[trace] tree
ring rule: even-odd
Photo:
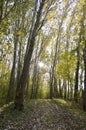
[[[85,16],[86,12],[86,2],[83,6],[83,17],[82,22],[83,20],[82,26],[82,30],[83,40],[82,38],[84,45],[83,53],[84,67],[84,84],[83,97],[83,108],[86,112],[86,39],[85,34],[86,36],[86,29],[85,31],[86,27],[86,26],[84,22],[86,19],[86,14]]]
[[[7,100],[11,101],[15,98],[14,104],[14,108],[20,110],[23,108],[23,104],[26,94],[31,98],[37,98],[48,97],[53,98],[53,97],[57,98],[59,97],[67,99],[73,99],[77,102],[82,101],[82,89],[83,91],[83,108],[85,111],[86,97],[85,91],[86,78],[85,74],[86,68],[86,41],[85,37],[86,33],[85,29],[86,21],[85,10],[85,6],[86,0],[73,1],[65,0],[61,1],[51,0],[33,0],[35,1],[27,0],[1,0],[0,3],[0,42],[1,46],[0,53],[1,57],[0,58],[1,63],[0,64],[1,68],[0,69],[1,75],[0,73],[1,81],[0,79],[1,85],[1,98],[3,93],[7,94]],[[43,66],[39,66],[42,62]],[[9,81],[9,86],[8,84]],[[84,81],[84,86],[83,84]]]
[[[59,41],[61,33],[63,22],[67,14],[67,10],[69,9],[69,5],[68,0],[65,6],[65,10],[64,10],[61,18],[58,23],[59,24],[58,27],[58,34],[56,39],[55,50],[54,56],[51,67],[50,78],[50,97],[51,99],[54,95],[54,87],[53,89],[54,84],[55,70],[57,62],[57,53],[58,51]]]
[[[21,47],[22,49],[21,41],[23,38],[22,32],[24,35],[24,32],[20,31],[24,29],[24,25],[22,25],[26,23],[23,21],[23,18],[25,18],[24,14],[26,13],[25,10],[21,10],[23,5],[22,1],[18,1],[18,2],[15,7],[16,11],[15,10],[14,15],[15,15],[17,16],[13,18],[11,15],[10,18],[12,17],[12,19],[10,19],[10,23],[13,22],[14,22],[14,27],[11,27],[12,25],[9,26],[12,28],[13,36],[13,46],[14,44],[13,53],[14,53],[13,56],[13,60],[11,72],[10,77],[8,92],[7,97],[7,102],[12,101],[14,98],[14,92],[16,85],[16,81],[17,83],[20,77],[21,66],[20,68],[21,64],[20,66],[21,62],[20,64],[21,60],[21,50],[22,52]],[[16,65],[18,64],[17,73],[17,77],[16,74]],[[18,50],[19,47],[19,51]],[[17,54],[18,52],[18,56]],[[19,43],[19,46],[18,45]]]
[[[80,47],[81,37],[80,35],[80,40],[77,47],[77,62],[75,76],[75,85],[74,96],[75,102],[78,102],[78,88],[79,78],[79,74],[80,60]]]
[[[15,78],[16,69],[16,65],[17,51],[18,38],[15,34],[14,36],[14,50],[13,63],[11,71],[10,79],[8,91],[7,97],[6,101],[8,102],[13,100],[14,96],[14,90],[15,82],[16,76]],[[15,33],[16,35],[16,30]]]
[[[11,2],[10,2],[7,0],[0,0],[0,23],[12,12],[16,4],[16,0],[14,0]],[[11,4],[12,3],[14,4]]]
[[[36,1],[35,8],[36,13],[37,11],[36,18],[36,22],[34,23],[33,30],[31,30],[31,36],[27,39],[29,39],[28,42],[29,47],[26,51],[25,59],[24,60],[24,64],[21,76],[18,85],[17,83],[16,93],[15,100],[15,104],[14,108],[20,110],[23,108],[24,94],[24,90],[27,82],[29,69],[30,65],[30,63],[32,56],[33,51],[35,43],[35,39],[38,32],[37,32],[39,28],[40,22],[41,17],[43,8],[45,3],[45,0],[42,0],[42,2],[40,2],[39,10],[38,7],[38,1]]]

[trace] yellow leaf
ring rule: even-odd
[[[18,31],[17,34],[17,35],[22,36],[24,36],[24,33],[22,31]]]

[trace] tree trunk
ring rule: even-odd
[[[79,74],[80,60],[80,47],[81,37],[81,33],[80,35],[79,42],[77,48],[77,63],[75,75],[75,84],[74,97],[75,102],[78,102],[78,86],[79,78]]]
[[[31,40],[30,46],[28,52],[27,56],[25,56],[24,66],[22,71],[22,75],[21,76],[18,84],[17,85],[16,91],[15,102],[15,109],[22,110],[23,108],[24,94],[24,89],[25,89],[28,78],[28,75],[30,64],[31,59],[34,47],[35,42],[35,38],[34,36]]]
[[[82,34],[83,38],[82,36],[83,40],[82,38],[84,45],[83,53],[84,67],[84,84],[83,97],[83,110],[86,111],[86,31],[85,33],[86,29],[85,31],[86,27],[86,23],[85,25],[86,17],[86,1],[85,4],[83,6],[83,12],[82,25]]]
[[[68,78],[68,92],[67,96],[68,95],[67,97],[69,100],[70,96],[70,83]]]
[[[58,42],[60,33],[61,25],[59,28],[59,32],[57,38],[56,45],[55,46],[55,50],[53,62],[51,68],[50,81],[50,98],[53,98],[54,94],[54,80],[55,70],[57,59],[57,52]]]
[[[79,70],[79,59],[77,62],[76,74],[75,79],[75,87],[74,98],[75,102],[78,102],[78,84],[79,80],[78,82]]]
[[[17,56],[16,58],[17,48],[17,37],[15,35],[14,42],[14,51],[13,64],[10,77],[9,87],[6,101],[8,102],[13,100],[14,96],[14,92],[15,80],[15,72],[16,64],[16,60]]]
[[[38,58],[38,51],[39,41],[39,37],[38,39],[37,43],[38,41],[36,50],[35,55],[35,59],[34,63],[33,74],[32,85],[31,98],[30,96],[31,100],[33,98],[37,98],[35,97],[36,95],[36,89],[37,85],[36,87],[37,82],[36,84],[37,78],[37,72]]]
[[[86,111],[86,43],[85,43],[84,51],[83,51],[83,59],[84,59],[84,69],[85,69],[85,74],[84,74],[83,109],[84,109],[84,111]],[[86,41],[85,41],[86,42]]]
[[[4,1],[0,0],[0,23],[2,21],[3,11],[3,2]]]
[[[61,79],[59,79],[59,97],[62,98],[63,96],[63,94],[61,84]]]
[[[66,81],[63,82],[64,94],[64,99],[68,98],[67,97],[67,86]]]
[[[22,45],[21,47],[22,41],[21,42],[20,40],[19,45],[18,58],[18,64],[17,77],[17,85],[18,83],[20,78],[22,66],[21,63],[21,49]]]
[[[54,77],[54,97],[57,98],[58,96],[58,91],[57,84],[57,80],[55,76]]]

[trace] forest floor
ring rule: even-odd
[[[54,100],[46,99],[39,99],[35,100],[31,100],[25,101],[25,107],[23,111],[17,111],[12,109],[13,105],[14,104],[4,105],[4,106],[0,108],[0,130],[86,130],[86,112],[84,112],[81,110],[80,110],[79,106],[74,104],[73,102],[65,101],[61,99],[52,99]]]

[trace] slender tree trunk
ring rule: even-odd
[[[17,37],[15,35],[14,42],[14,52],[13,63],[10,77],[9,87],[6,101],[8,102],[13,100],[14,96],[14,92],[15,80],[15,72],[16,64],[16,60],[17,56],[16,58],[17,48]]]
[[[54,94],[54,80],[55,70],[57,59],[57,50],[59,38],[61,26],[63,24],[61,24],[59,28],[59,34],[58,34],[56,43],[55,48],[55,52],[53,62],[51,69],[51,75],[50,78],[51,76],[50,81],[50,98],[53,98]]]
[[[59,97],[62,98],[63,98],[63,90],[61,84],[61,79],[59,79]]]
[[[86,1],[85,4],[83,6],[83,13],[82,24],[81,28],[82,26],[82,38],[84,45],[83,53],[84,67],[84,84],[83,97],[83,110],[86,111],[86,31],[85,33],[86,29],[86,23],[85,25],[86,17]]]
[[[79,66],[80,62],[79,64],[80,61],[78,59],[77,64],[76,72],[75,79],[75,87],[74,98],[75,102],[78,102],[78,84],[79,80],[78,82],[79,72]],[[78,54],[78,56],[79,56],[79,55]]]
[[[57,98],[58,96],[58,91],[57,84],[57,80],[55,76],[54,77],[54,97]]]
[[[70,85],[69,87],[70,83],[68,78],[68,92],[67,96],[68,95],[67,97],[69,100],[70,96]]]
[[[20,78],[22,66],[21,63],[21,50],[22,44],[21,46],[22,42],[21,40],[19,43],[19,45],[18,58],[18,64],[17,77],[17,85],[18,83]]]
[[[54,81],[53,76],[55,74],[52,74],[50,80],[50,99],[54,98],[53,97],[53,79]]]
[[[79,78],[79,74],[80,60],[80,48],[81,36],[81,32],[79,35],[79,40],[77,48],[77,62],[75,76],[75,86],[74,90],[75,88],[74,93],[74,98],[75,102],[78,102],[78,88]]]
[[[69,83],[70,81],[70,98],[72,101],[73,97],[73,82],[71,77]]]
[[[84,111],[86,111],[86,43],[85,43],[84,51],[83,51],[83,59],[84,59],[84,69],[85,69],[85,73],[84,73],[83,109],[84,109]],[[85,41],[86,42],[86,41]]]
[[[3,13],[3,0],[0,0],[0,22],[1,24]]]
[[[38,93],[40,85],[40,76],[39,71],[37,71],[37,75],[36,88],[36,93],[35,97],[37,98],[39,96]]]
[[[64,92],[64,99],[68,98],[67,97],[67,86],[66,81],[63,82]]]
[[[37,72],[38,58],[38,51],[39,41],[39,37],[38,39],[37,43],[38,41],[36,50],[35,55],[35,59],[34,64],[33,73],[32,86],[31,97],[29,98],[37,98],[35,97],[36,93],[36,89],[37,85],[36,87],[37,76]]]

